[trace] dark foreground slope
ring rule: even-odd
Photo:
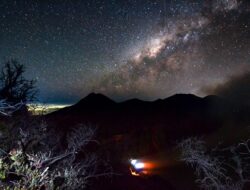
[[[226,138],[233,138],[237,135],[235,131],[244,131],[245,128],[250,125],[249,108],[233,104],[216,96],[209,96],[202,98],[192,95],[179,94],[165,99],[161,99],[151,102],[134,99],[119,103],[115,102],[107,97],[100,94],[90,94],[76,104],[49,114],[44,116],[50,127],[55,130],[58,135],[61,135],[63,143],[67,133],[78,124],[90,125],[97,128],[97,138],[100,143],[101,151],[105,152],[115,172],[123,175],[114,176],[111,180],[103,178],[99,180],[92,185],[92,189],[140,189],[145,190],[154,188],[161,189],[195,189],[193,172],[186,168],[185,166],[176,164],[177,157],[176,152],[173,148],[177,141],[190,136],[205,136],[217,142],[219,140],[227,140]],[[167,162],[168,166],[161,174],[146,179],[142,178],[137,178],[129,175],[128,164],[128,160],[130,157],[161,159]]]

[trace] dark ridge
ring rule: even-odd
[[[78,113],[78,114],[82,113],[95,112],[104,111],[108,109],[113,108],[116,104],[116,102],[115,102],[106,96],[98,93],[92,93],[88,95],[75,104],[71,106],[58,110],[47,115],[67,114],[74,114]]]
[[[88,95],[77,103],[76,102],[75,106],[84,106],[89,105],[96,106],[94,105],[100,106],[105,105],[114,104],[115,102],[106,96],[98,93],[92,93]]]

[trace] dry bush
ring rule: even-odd
[[[224,148],[216,148],[212,150],[208,150],[204,141],[198,138],[188,138],[179,143],[178,146],[181,151],[181,160],[195,169],[195,173],[197,177],[196,181],[199,185],[201,189],[210,190],[242,190],[245,184],[249,181],[250,177],[249,173],[250,165],[250,140],[239,144]]]
[[[4,189],[57,189],[55,188],[64,189],[83,189],[87,186],[90,179],[97,177],[110,175],[111,171],[102,171],[100,174],[97,168],[98,164],[98,159],[95,153],[86,152],[83,159],[77,161],[76,157],[78,152],[83,150],[90,142],[97,143],[97,141],[93,140],[94,132],[93,128],[86,126],[80,126],[71,132],[67,137],[68,147],[65,151],[59,153],[51,152],[40,152],[42,151],[34,152],[26,151],[27,143],[32,142],[27,140],[31,136],[22,130],[20,131],[22,138],[18,148],[13,149],[9,152],[5,152],[0,158],[0,178],[1,182],[0,187]]]

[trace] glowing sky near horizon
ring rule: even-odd
[[[0,54],[1,64],[11,58],[15,58],[25,65],[27,69],[27,77],[36,79],[39,92],[39,101],[46,102],[74,103],[93,91],[105,94],[116,100],[122,100],[130,98],[137,98],[149,100],[166,97],[176,93],[193,93],[199,95],[206,95],[202,88],[218,85],[226,81],[228,77],[241,74],[250,70],[250,3],[246,0],[203,0],[199,1],[173,0],[73,0],[60,0],[56,1],[48,0],[36,0],[32,1],[26,0],[17,1],[11,0],[2,0],[0,4]]]

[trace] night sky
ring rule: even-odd
[[[240,76],[249,75],[250,67],[250,1],[240,0],[127,0],[0,0],[0,58],[1,64],[10,59],[16,59],[27,67],[26,77],[36,79],[39,92],[39,100],[43,102],[60,103],[74,103],[91,92],[102,93],[118,101],[131,98],[138,98],[146,100],[152,100],[169,96],[178,93],[191,93],[201,96],[205,96],[224,84],[228,84],[232,78],[245,78]]]

